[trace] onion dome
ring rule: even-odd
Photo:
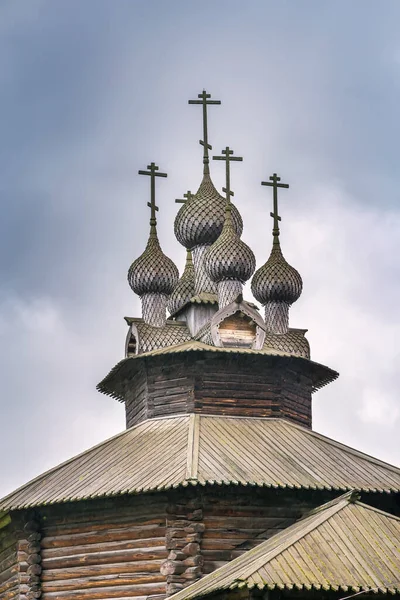
[[[161,249],[157,234],[156,225],[152,223],[150,229],[150,236],[145,250],[142,255],[133,262],[128,272],[128,278],[129,284],[133,291],[140,297],[146,294],[157,294],[170,295],[177,284],[179,276],[179,272],[173,261],[164,254]]]
[[[174,226],[176,238],[184,247],[191,249],[200,245],[210,245],[214,243],[221,234],[224,225],[226,201],[217,191],[210,177],[209,173],[204,173],[203,179],[198,190],[181,208],[177,214]],[[232,221],[235,232],[240,236],[243,228],[243,224],[242,219],[236,207],[232,206]]]
[[[232,206],[229,202],[226,206],[226,216],[222,232],[216,242],[214,242],[207,252],[204,263],[205,270],[211,280],[217,283],[226,280],[236,280],[243,283],[249,279],[254,271],[256,263],[254,254],[250,248],[241,240],[239,235],[236,230],[233,221]]]
[[[184,271],[176,286],[168,300],[167,306],[171,315],[175,314],[178,310],[188,302],[194,295],[194,281],[195,275],[191,252],[187,251],[186,263]]]
[[[296,269],[287,263],[282,253],[280,246],[279,239],[275,237],[273,247],[269,258],[265,264],[257,270],[253,277],[251,285],[252,292],[254,296],[260,303],[264,305],[271,302],[283,302],[290,306],[300,297],[302,290],[302,278]]]

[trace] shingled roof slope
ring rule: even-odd
[[[354,500],[353,494],[349,493],[314,510],[306,517],[171,597],[175,600],[185,600],[203,597],[218,591],[237,588],[280,589],[350,591],[378,592],[395,594],[400,592],[400,519],[394,516]]]
[[[396,492],[400,490],[400,469],[368,456],[303,427],[281,419],[210,416],[193,414],[148,420],[135,426],[56,467],[26,484],[0,501],[0,510],[4,511],[26,507],[123,494],[162,490],[178,486],[216,484],[224,485],[237,484],[282,488],[343,490],[358,489],[365,491]]]

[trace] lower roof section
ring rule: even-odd
[[[183,590],[172,596],[173,600],[185,600],[206,597],[222,590],[234,590],[238,588],[259,589],[317,590],[351,592],[373,592],[381,594],[400,594],[400,519],[357,501],[353,493],[349,493],[312,511],[309,515]]]
[[[101,497],[164,490],[180,486],[213,484],[226,485],[231,484],[303,489],[323,489],[343,491],[354,489],[365,491],[396,492],[400,490],[400,469],[373,458],[303,427],[281,419],[214,416],[193,414],[147,420],[63,463],[26,484],[0,501],[0,511]]]

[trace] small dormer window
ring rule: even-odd
[[[211,333],[213,341],[216,346],[223,347],[258,349],[262,348],[265,337],[265,328],[263,320],[256,309],[251,306],[239,296],[237,300],[229,305],[218,311],[214,316],[211,322]]]

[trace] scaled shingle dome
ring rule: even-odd
[[[171,315],[175,313],[191,299],[195,294],[194,290],[195,282],[195,273],[191,253],[188,249],[187,254],[186,263],[184,271],[176,286],[168,300],[167,306]]]
[[[171,259],[166,256],[162,251],[159,242],[155,225],[151,225],[149,240],[145,250],[142,255],[133,262],[128,272],[128,282],[133,291],[139,296],[151,293],[170,295],[177,284],[179,276],[178,269]]]
[[[264,305],[270,302],[283,302],[289,305],[293,303],[300,297],[302,290],[302,278],[296,269],[287,263],[283,256],[279,242],[274,240],[274,244],[269,258],[266,263],[255,272],[251,284],[252,293],[259,302]]]
[[[191,249],[200,245],[210,245],[214,243],[221,234],[225,218],[225,211],[226,201],[217,191],[208,173],[206,173],[197,192],[181,207],[175,219],[174,229],[177,240],[186,248]],[[243,227],[242,219],[236,207],[232,206],[232,219],[235,230],[240,237]]]
[[[226,217],[222,232],[217,241],[212,244],[205,257],[204,265],[206,272],[212,281],[217,282],[228,280],[236,280],[243,283],[249,279],[254,271],[256,263],[254,254],[250,248],[241,240],[235,229],[232,217],[231,204],[229,204],[226,210]]]

